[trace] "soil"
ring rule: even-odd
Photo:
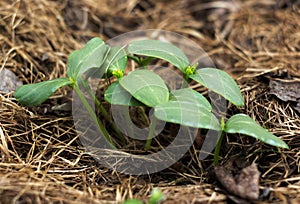
[[[129,198],[136,198],[146,201],[152,188],[157,187],[163,191],[166,203],[300,203],[300,129],[299,106],[300,92],[299,88],[300,74],[300,3],[296,0],[271,0],[267,1],[239,0],[204,1],[190,0],[161,1],[155,0],[80,0],[76,1],[64,0],[1,0],[0,5],[0,74],[7,70],[12,72],[25,84],[33,83],[66,76],[68,54],[80,48],[90,39],[97,36],[105,40],[130,31],[145,29],[160,29],[175,32],[185,36],[194,41],[206,51],[217,67],[229,73],[237,82],[241,89],[246,103],[241,109],[228,104],[227,116],[237,113],[245,113],[287,143],[291,149],[280,149],[269,146],[251,138],[239,135],[227,135],[221,149],[220,166],[214,171],[212,155],[201,161],[197,158],[202,141],[200,136],[182,159],[168,169],[150,175],[134,176],[126,175],[106,168],[97,163],[81,144],[75,129],[70,108],[72,97],[70,88],[63,88],[57,91],[54,96],[38,107],[25,107],[19,104],[13,96],[14,90],[1,89],[0,97],[0,203],[120,203]],[[207,92],[203,87],[193,86],[193,88],[207,96]],[[249,196],[245,190],[248,187],[255,190]],[[290,89],[289,83],[293,85],[293,91],[284,92],[283,89]]]

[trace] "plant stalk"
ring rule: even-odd
[[[125,139],[122,134],[120,130],[116,127],[115,123],[112,122],[111,118],[106,110],[102,105],[100,101],[98,99],[92,92],[92,91],[89,86],[88,87],[84,81],[81,81],[81,82],[84,87],[88,92],[89,96],[92,98],[95,103],[96,107],[99,108],[99,109],[105,120],[109,122],[111,124],[112,128],[114,131],[117,137],[123,142],[125,141]]]
[[[149,131],[147,140],[144,148],[146,151],[150,149],[152,140],[154,133],[157,121],[157,120],[154,116],[153,119],[151,122]]]
[[[91,107],[88,102],[79,88],[77,84],[74,84],[73,88],[78,95],[84,106],[87,110],[89,114],[92,118],[95,123],[97,124],[100,130],[103,134],[105,138],[112,148],[116,148],[115,147],[111,138],[109,134],[103,124],[99,119]]]
[[[224,136],[224,132],[223,131],[218,139],[217,144],[215,148],[214,155],[214,164],[216,167],[219,163],[219,155],[221,147],[222,141]]]

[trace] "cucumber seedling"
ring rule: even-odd
[[[205,87],[209,90],[218,94],[236,106],[244,106],[244,101],[240,89],[232,77],[225,72],[215,68],[204,68],[196,69],[198,64],[191,64],[185,54],[177,47],[172,44],[155,40],[145,40],[135,41],[123,47],[112,47],[106,44],[99,38],[93,38],[81,49],[71,53],[68,59],[68,63],[67,78],[61,78],[42,82],[34,84],[23,85],[17,89],[14,95],[21,104],[29,106],[35,106],[41,104],[59,88],[63,86],[71,86],[76,92],[89,114],[98,125],[100,129],[111,146],[115,147],[113,140],[104,125],[99,119],[87,101],[79,87],[83,86],[88,88],[88,78],[96,74],[103,75],[108,79],[115,76],[118,80],[110,84],[106,90],[104,96],[105,100],[110,103],[115,105],[130,106],[142,106],[149,107],[154,109],[154,116],[151,122],[145,148],[147,151],[151,146],[151,142],[154,132],[157,120],[160,120],[189,127],[204,129],[209,129],[223,132],[217,142],[214,155],[214,162],[218,165],[218,159],[224,133],[237,133],[253,137],[267,144],[278,147],[285,148],[289,148],[286,143],[262,127],[251,118],[244,114],[237,114],[230,117],[226,122],[223,117],[219,121],[212,111],[212,106],[208,100],[198,92],[188,87],[188,83],[194,81]],[[183,88],[170,91],[161,77],[157,74],[147,68],[152,59],[159,59],[168,62],[178,69],[182,72],[182,76],[186,83]],[[137,64],[143,68],[131,71],[126,75],[124,75],[129,59],[134,60]],[[105,120],[112,121],[109,115],[98,99],[94,97],[96,104]],[[117,127],[113,125],[113,129],[118,132]],[[120,136],[122,140],[122,134],[115,134]]]

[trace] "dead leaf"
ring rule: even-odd
[[[260,173],[257,168],[256,163],[255,165],[254,163],[249,166],[243,169],[235,175],[233,175],[232,171],[227,168],[223,166],[217,166],[215,169],[216,176],[220,183],[225,187],[227,191],[241,198],[251,200],[257,200],[259,197],[259,179]]]
[[[295,105],[293,105],[296,111],[297,110],[300,114],[300,80],[286,80],[274,79],[270,79],[269,88],[270,86],[270,93],[274,95],[283,101],[287,102],[288,101],[292,102],[296,102]]]
[[[270,80],[270,84],[269,84],[271,91],[270,89],[270,93],[275,95],[280,99],[284,101],[298,101],[300,98],[300,81],[290,80]]]

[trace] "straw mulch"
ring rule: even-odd
[[[186,36],[198,43],[210,56],[219,68],[224,69],[236,79],[242,90],[246,103],[245,107],[241,109],[230,107],[228,114],[242,112],[247,114],[281,138],[290,146],[289,150],[278,150],[252,139],[235,135],[227,138],[221,156],[222,164],[237,155],[250,164],[256,162],[261,173],[260,184],[265,194],[258,203],[300,203],[300,123],[299,114],[290,102],[282,101],[270,92],[269,82],[275,78],[294,80],[300,78],[300,10],[298,1],[279,0],[257,1],[252,0],[238,1],[204,1],[188,0],[184,1],[132,0],[87,0],[83,1],[33,0],[1,0],[0,5],[0,69],[8,69],[14,72],[24,84],[42,81],[66,76],[66,61],[69,54],[80,47],[91,38],[97,36],[105,40],[129,31],[152,28],[173,31]],[[0,203],[118,203],[127,198],[147,199],[152,187],[160,187],[166,196],[165,203],[224,203],[231,197],[210,174],[212,158],[210,157],[201,164],[194,163],[190,166],[185,166],[189,161],[182,161],[181,167],[173,167],[157,174],[134,177],[123,175],[100,166],[84,150],[78,141],[70,110],[57,111],[51,108],[57,105],[70,102],[70,89],[66,88],[60,90],[45,103],[38,107],[29,108],[19,105],[13,97],[13,92],[0,93]],[[198,156],[191,151],[189,158]]]

